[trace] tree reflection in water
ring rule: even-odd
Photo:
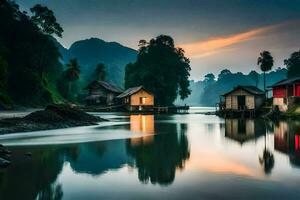
[[[54,185],[58,175],[62,169],[63,163],[63,159],[60,153],[57,148],[52,147],[48,147],[42,148],[36,147],[30,150],[33,156],[30,158],[24,156],[24,149],[21,151],[17,149],[12,150],[14,153],[12,158],[13,164],[8,168],[4,171],[0,171],[0,199],[45,199],[61,199],[63,195],[62,190],[60,185]]]
[[[186,134],[187,126],[186,124],[180,124],[180,127],[176,124],[155,124],[155,131],[159,134],[149,137],[153,137],[153,139],[149,141],[148,139],[142,140],[138,143],[134,142],[134,143],[129,140],[127,142],[127,148],[128,154],[132,156],[135,160],[135,167],[137,167],[138,171],[139,180],[143,183],[148,183],[149,181],[153,184],[158,183],[162,185],[166,185],[170,184],[174,181],[175,177],[176,169],[183,169],[185,162],[189,157],[190,153],[188,141]]]

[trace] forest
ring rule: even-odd
[[[156,96],[156,103],[162,105],[179,104],[214,106],[218,101],[220,95],[238,85],[254,85],[264,89],[264,79],[267,87],[278,81],[288,77],[300,76],[300,51],[293,52],[284,62],[285,67],[273,70],[273,58],[268,54],[272,60],[272,64],[262,71],[258,68],[249,68],[250,73],[232,72],[226,68],[217,75],[209,73],[203,78],[199,77],[200,81],[189,80],[191,68],[189,59],[185,57],[183,49],[177,48],[172,37],[165,35],[161,35],[148,41],[140,40],[138,51],[121,45],[115,42],[106,42],[100,39],[95,38],[74,42],[68,50],[60,44],[56,39],[63,37],[63,28],[59,23],[52,10],[39,4],[32,7],[29,13],[20,10],[19,6],[14,1],[3,0],[0,4],[0,109],[11,109],[16,106],[33,107],[40,107],[55,103],[82,103],[85,93],[83,89],[86,85],[94,80],[104,80],[125,89],[134,86],[143,85]],[[263,63],[256,63],[262,66]]]

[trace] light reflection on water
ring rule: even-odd
[[[204,198],[213,199],[218,198],[233,199],[242,198],[246,199],[259,198],[269,199],[274,198],[295,199],[299,198],[298,187],[300,183],[300,122],[274,122],[259,120],[251,120],[221,119],[215,116],[198,114],[178,115],[123,115],[113,113],[106,115],[114,121],[109,124],[91,127],[81,127],[40,132],[36,132],[32,138],[24,137],[20,140],[16,138],[21,135],[4,136],[0,139],[0,143],[13,145],[9,148],[14,152],[12,159],[14,163],[7,169],[0,171],[0,199],[75,199],[139,199],[143,198],[194,199]],[[28,151],[32,152],[32,158],[27,158],[23,154]],[[61,143],[70,143],[57,145],[57,140]],[[87,142],[95,139],[98,142]],[[81,140],[86,143],[77,143]],[[20,146],[24,144],[29,146]]]

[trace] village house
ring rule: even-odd
[[[239,111],[252,110],[256,110],[260,108],[264,103],[265,97],[265,93],[261,90],[254,86],[237,86],[232,90],[222,95],[224,99],[224,102],[220,107],[221,110]]]
[[[94,81],[88,85],[85,89],[89,90],[88,91],[88,95],[86,98],[86,103],[89,105],[97,105],[108,106],[113,105],[117,103],[117,101],[116,97],[122,93],[124,91],[123,90],[107,82],[103,81]]]
[[[129,88],[121,94],[116,97],[121,100],[119,101],[124,105],[127,110],[132,111],[153,111],[154,105],[154,95],[149,92],[142,86],[138,86],[138,87]]]
[[[287,79],[280,81],[272,85],[273,100],[273,104],[274,108],[276,105],[280,111],[286,111],[293,105],[294,105],[296,99],[300,97],[300,77],[294,77],[296,78]]]

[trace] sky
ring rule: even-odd
[[[300,0],[16,0],[23,10],[27,10],[37,3],[45,5],[54,11],[57,20],[64,29],[63,38],[58,40],[67,48],[75,41],[95,37],[108,41],[115,41],[132,48],[138,49],[138,41],[142,39],[148,40],[161,34],[171,35],[174,39],[176,46],[183,48],[191,62],[191,79],[201,80],[205,74],[210,73],[219,74],[220,70],[227,68],[234,72],[240,71],[247,73],[252,70],[259,70],[256,62],[260,52],[264,50],[270,51],[275,61],[274,68],[284,67],[283,62],[291,53],[300,49]]]

